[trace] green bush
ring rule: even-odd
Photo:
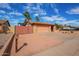
[[[56,24],[55,23],[56,29],[62,29],[64,27],[62,25]]]

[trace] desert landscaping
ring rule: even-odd
[[[17,52],[15,52],[16,47],[15,50],[13,46],[12,50],[13,49],[11,52],[12,54],[10,55],[19,55],[28,56],[26,55],[30,56],[32,55],[35,56],[72,56],[77,55],[75,56],[79,55],[79,46],[78,48],[79,44],[79,32],[74,32],[73,34],[69,33],[66,33],[64,34],[60,32],[51,32],[47,33],[41,33],[29,34],[19,35],[18,40],[17,49],[19,49],[19,50]],[[23,46],[20,50],[19,48],[21,47],[22,46]],[[12,45],[15,46],[15,43]],[[23,45],[23,44],[27,44],[25,45],[24,46]]]
[[[31,4],[33,3],[28,4],[26,3],[18,3],[20,4],[14,3],[14,4],[12,3],[8,4],[7,2],[7,4],[11,6],[8,8],[4,6],[7,5],[2,3],[0,8],[1,9],[0,12],[1,13],[0,16],[0,56],[79,56],[79,22],[78,15],[69,15],[71,14],[77,10],[79,12],[77,8],[73,8],[75,9],[71,8],[77,5],[75,4],[62,4],[58,3],[53,5],[54,4],[52,3],[48,3],[44,4],[38,3],[40,4],[35,3]],[[70,13],[68,12],[73,11]],[[77,14],[77,13],[78,12],[74,13]],[[57,6],[58,4],[58,8]],[[12,11],[11,9],[12,7]],[[52,7],[53,6],[53,9]],[[2,8],[3,7],[5,8]]]
[[[0,41],[1,43],[0,44],[2,48],[0,50],[0,55],[4,55],[19,56],[76,56],[74,55],[78,56],[79,54],[79,46],[78,48],[79,44],[79,31],[73,31],[73,33],[70,31],[62,31],[64,30],[59,31],[57,30],[56,32],[56,30],[52,32],[42,32],[38,33],[40,32],[36,33],[28,33],[30,32],[26,33],[24,31],[24,34],[22,33],[17,34],[19,33],[14,34],[16,33],[6,33],[8,34],[3,33],[3,35],[1,32],[0,37],[1,35],[0,40],[2,41]]]

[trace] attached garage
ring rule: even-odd
[[[51,32],[51,30],[52,32],[51,27],[55,26],[54,25],[46,23],[35,22],[33,23],[32,24],[34,34],[36,31],[36,33],[39,32],[37,33],[42,32]],[[52,29],[53,29],[53,28],[52,27]]]

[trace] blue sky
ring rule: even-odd
[[[24,22],[25,18],[23,15],[23,14],[26,10],[30,13],[33,23],[35,21],[35,17],[38,16],[39,16],[40,20],[40,22],[47,22],[52,24],[56,23],[61,24],[66,24],[75,26],[79,26],[79,4],[77,3],[45,3],[47,4],[43,3],[38,4],[40,3],[35,4],[37,3],[34,4],[30,3],[0,3],[0,20],[6,19],[9,20],[10,24],[13,25],[18,25],[16,24]]]

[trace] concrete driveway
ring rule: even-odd
[[[44,50],[49,48],[50,47],[55,46],[62,43],[64,41],[62,40],[57,39],[59,38],[54,37],[52,33],[35,33],[33,34],[29,34],[19,35],[18,39],[17,40],[15,39],[14,47],[12,48],[14,48],[17,50],[14,54],[13,50],[12,53],[13,51],[12,55],[24,55],[22,56],[27,55],[32,55]],[[17,45],[16,48],[15,47],[15,45]]]
[[[71,34],[66,34],[68,35],[64,34],[64,39],[63,37],[64,41],[63,43],[58,45],[54,47],[52,47],[43,51],[42,51],[39,53],[34,54],[33,56],[79,56],[79,33],[75,33]],[[59,35],[60,37],[62,36],[60,35]],[[58,37],[58,36],[57,35],[57,37]],[[68,38],[68,36],[69,36],[69,37]]]
[[[36,56],[37,55],[41,56],[44,55],[44,56],[49,55],[49,56],[54,55],[74,55],[79,54],[75,52],[78,51],[79,47],[78,48],[79,44],[79,35],[78,37],[79,34],[75,33],[71,34],[67,33],[69,34],[58,33],[60,32],[57,33],[51,32],[48,33],[39,33],[29,34],[19,35],[18,39],[16,40],[15,38],[15,43],[13,44],[12,53],[11,55],[16,55],[23,56],[32,55]],[[16,49],[15,47],[16,45]]]

